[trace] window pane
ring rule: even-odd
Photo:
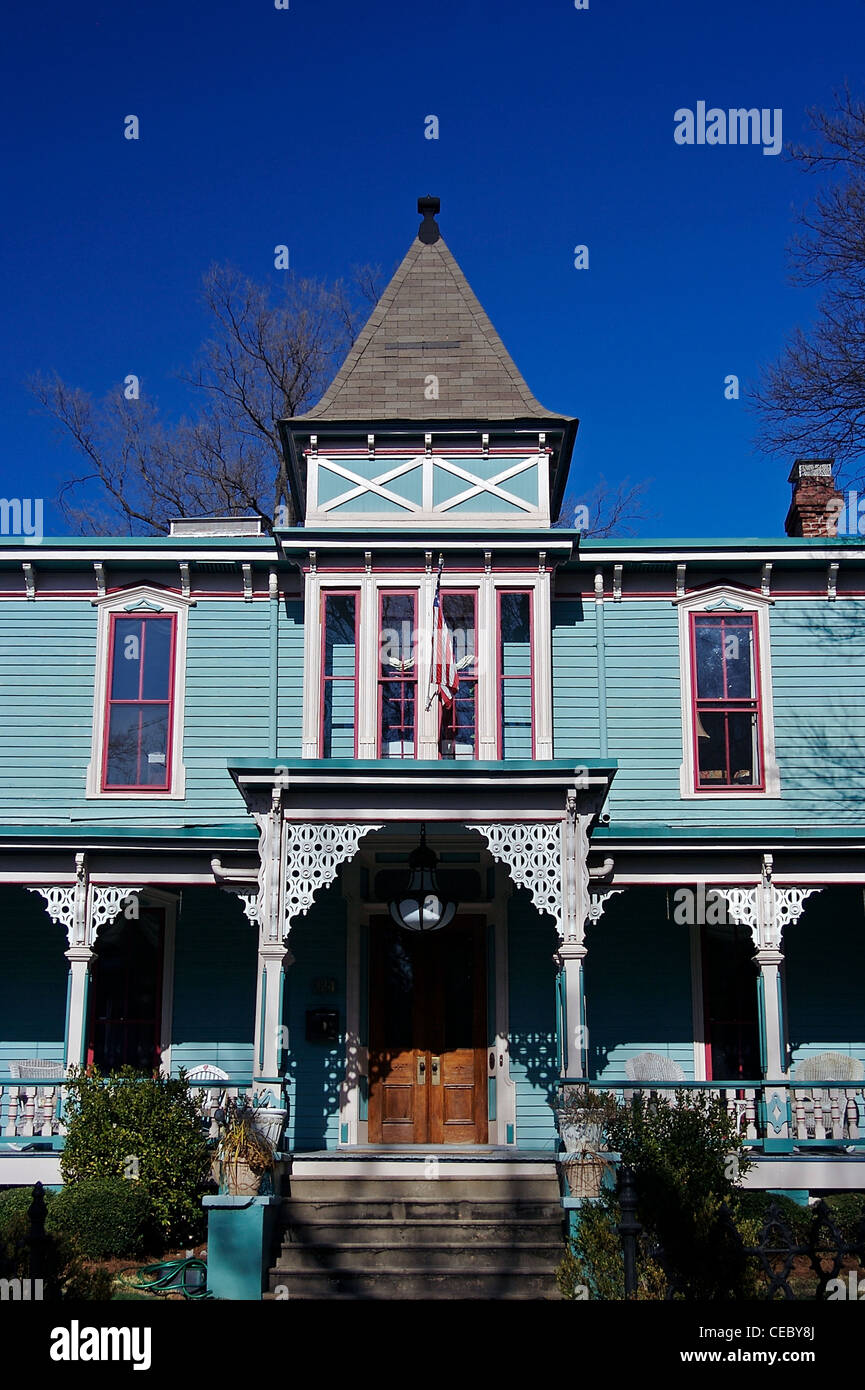
[[[699,780],[701,785],[756,785],[760,780],[756,743],[757,717],[751,712],[734,712],[724,713],[702,709],[697,712],[697,737]]]
[[[143,620],[138,618],[116,618],[114,624],[114,638],[112,668],[111,699],[139,699],[140,689],[143,629],[144,625]]]
[[[173,620],[166,618],[152,618],[143,620],[144,652],[144,668],[141,695],[144,700],[168,700],[171,658],[172,634]]]
[[[720,622],[715,619],[697,618],[695,625],[696,669],[698,697],[704,699],[724,699],[724,658],[723,635]]]
[[[415,608],[413,595],[394,595],[384,594],[381,600],[380,659],[382,676],[398,673],[413,673],[415,664]]]
[[[346,680],[325,680],[324,692],[323,746],[322,757],[353,757],[355,753],[355,705],[354,682]]]
[[[461,676],[464,671],[473,672],[476,656],[476,636],[475,599],[473,594],[449,594],[442,591],[442,609],[444,620],[451,634],[455,659]]]
[[[724,628],[724,649],[727,687],[726,694],[728,698],[750,699],[756,692],[754,673],[753,630],[751,623],[736,623],[726,622]]]
[[[529,676],[531,672],[530,596],[526,593],[506,593],[501,594],[500,611],[500,647],[502,675],[518,675]]]
[[[532,754],[532,740],[531,709],[532,703],[531,680],[504,680],[501,689],[501,710],[502,754],[503,758],[530,758]]]
[[[381,757],[414,757],[415,690],[413,681],[391,681],[382,684],[381,701],[382,714],[381,723]]]
[[[355,677],[355,595],[327,595],[325,607],[325,662],[324,671],[326,676]]]

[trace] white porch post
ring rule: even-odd
[[[777,888],[773,882],[773,856],[764,853],[760,886],[751,889],[735,888],[722,890],[732,917],[750,928],[756,952],[753,959],[758,968],[758,1011],[764,1088],[765,1144],[766,1151],[790,1149],[792,1141],[792,1129],[789,1112],[789,1092],[787,1082],[786,1031],[783,1013],[780,971],[784,958],[781,949],[783,929],[788,923],[797,921],[804,910],[805,900],[820,889],[795,887]]]
[[[141,891],[140,887],[91,885],[85,852],[75,854],[75,882],[72,886],[50,885],[28,888],[44,898],[49,917],[67,930],[68,948],[65,954],[69,964],[64,1052],[64,1063],[66,1067],[83,1065],[86,1059],[89,984],[92,965],[96,957],[94,946],[97,933],[100,927],[118,916],[125,901]]]
[[[245,911],[259,926],[259,936],[254,1045],[254,1077],[264,1079],[262,1089],[269,1088],[273,1104],[280,1107],[283,1054],[288,1044],[283,1019],[284,971],[295,961],[286,943],[295,917],[307,914],[318,891],[334,881],[342,863],[354,856],[360,839],[369,832],[381,828],[381,824],[289,822],[282,785],[274,786],[269,807],[260,806],[254,813],[259,829],[259,854],[258,893],[248,895]]]

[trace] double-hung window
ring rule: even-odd
[[[531,758],[534,754],[533,721],[533,656],[532,595],[530,591],[502,589],[498,593],[498,642],[497,665],[498,689],[498,732],[499,756],[503,759]]]
[[[356,756],[357,736],[357,679],[359,594],[355,592],[330,591],[322,593],[322,698],[320,756],[327,758],[352,758]]]
[[[87,777],[87,796],[125,798],[156,794],[180,799],[186,794],[182,754],[187,618],[191,600],[153,586],[137,586],[93,600],[98,613],[94,714],[92,752]]]
[[[478,669],[477,645],[476,595],[474,591],[461,592],[443,589],[441,593],[442,616],[450,636],[458,677],[458,682],[452,705],[441,707],[439,735],[439,753],[443,759],[473,759],[477,757]]]
[[[378,699],[379,757],[384,758],[408,759],[416,757],[418,670],[417,595],[415,591],[381,591],[379,597]]]
[[[681,788],[682,796],[779,795],[780,781],[774,750],[768,619],[770,601],[749,592],[719,587],[679,601],[682,656],[682,694],[684,749]]]

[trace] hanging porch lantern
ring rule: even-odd
[[[409,877],[407,886],[395,901],[389,902],[389,913],[396,925],[415,933],[431,932],[445,927],[455,916],[456,904],[442,899],[436,877],[437,855],[426,846],[425,826],[422,826],[420,844],[409,857]]]

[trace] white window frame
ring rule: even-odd
[[[186,793],[186,772],[182,761],[185,695],[187,628],[188,609],[196,603],[174,592],[150,585],[138,585],[90,601],[98,612],[91,756],[86,775],[86,799],[140,801],[184,800]],[[107,680],[110,654],[109,649],[112,615],[159,614],[175,617],[174,683],[171,695],[172,704],[171,783],[169,789],[102,790],[102,763],[108,703]]]
[[[377,701],[378,697],[377,640],[380,592],[414,590],[418,593],[418,624],[424,663],[431,651],[431,624],[436,572],[357,573],[340,575],[308,571],[305,578],[305,602],[303,758],[320,758],[321,638],[320,626],[321,596],[324,591],[359,590],[358,653],[356,669],[358,721],[356,743],[358,759],[378,759]],[[547,759],[553,757],[551,650],[550,574],[545,571],[444,573],[441,590],[475,591],[478,645],[477,758],[481,761],[498,761],[496,668],[498,639],[496,589],[518,589],[531,592],[533,606],[534,758]],[[422,666],[418,672],[418,704],[417,759],[439,761],[437,711],[434,705],[427,711],[427,672]]]
[[[678,609],[683,758],[680,770],[680,794],[683,799],[698,801],[747,801],[777,798],[781,796],[780,773],[776,756],[773,705],[769,613],[774,601],[735,586],[717,585],[672,601]],[[693,613],[721,614],[734,613],[756,617],[762,736],[761,755],[764,787],[760,792],[736,787],[713,791],[696,789],[693,715],[694,707],[692,674],[690,618]]]

